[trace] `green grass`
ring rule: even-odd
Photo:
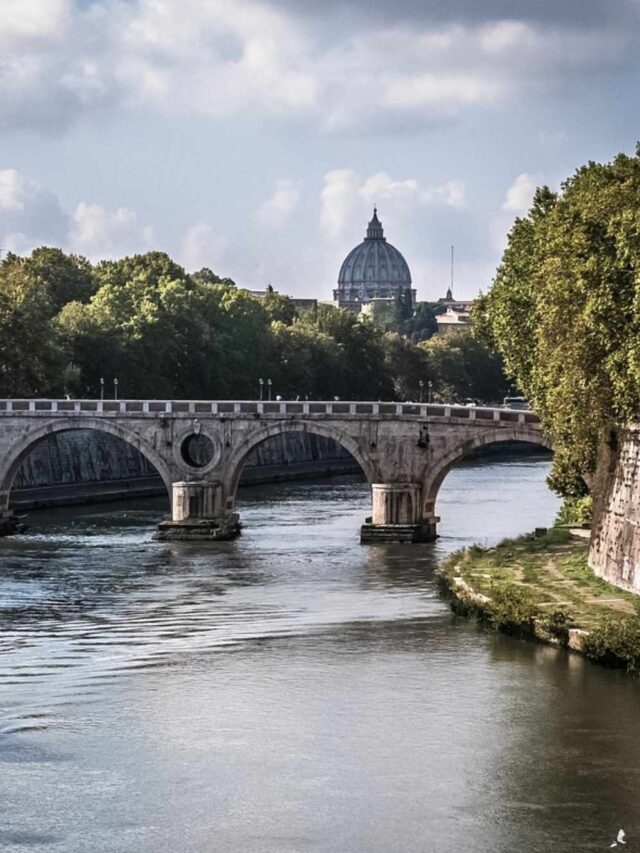
[[[573,538],[567,529],[553,528],[540,538],[531,534],[505,541],[490,549],[475,545],[451,555],[440,568],[443,587],[448,593],[456,612],[482,620],[497,629],[526,636],[544,633],[560,642],[567,642],[570,628],[578,628],[591,633],[584,654],[603,663],[625,666],[631,671],[640,671],[640,596],[620,589],[597,577],[587,564],[588,542]],[[461,590],[453,580],[461,577],[466,587]],[[489,601],[479,603],[474,594],[488,597]]]

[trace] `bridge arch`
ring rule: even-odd
[[[243,442],[230,453],[225,463],[224,480],[225,492],[229,499],[234,500],[245,463],[253,450],[268,439],[285,434],[302,432],[321,436],[334,441],[348,451],[359,465],[365,477],[370,484],[377,481],[379,474],[377,465],[356,439],[333,425],[314,421],[297,421],[270,422],[250,431]]]
[[[509,429],[501,428],[489,431],[481,431],[478,435],[463,441],[449,450],[429,472],[424,488],[425,515],[433,516],[439,490],[448,473],[458,464],[478,449],[494,444],[513,442],[526,443],[552,450],[552,444],[540,430],[520,425],[515,425]]]
[[[7,504],[19,466],[38,443],[50,435],[77,430],[93,430],[111,435],[135,447],[157,471],[164,483],[171,501],[173,479],[167,465],[160,454],[146,441],[135,432],[107,419],[86,418],[78,419],[66,418],[48,421],[28,430],[12,448],[11,454],[0,462],[0,493]]]

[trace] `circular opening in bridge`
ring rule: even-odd
[[[215,451],[214,445],[210,438],[205,435],[195,433],[187,436],[182,442],[181,447],[181,455],[183,460],[192,467],[199,468],[206,467],[213,460]]]

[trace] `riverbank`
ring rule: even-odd
[[[604,665],[625,668],[628,672],[640,673],[640,597],[613,586],[595,575],[587,563],[588,539],[572,535],[568,529],[554,528],[541,536],[530,534],[516,539],[504,541],[492,549],[474,545],[451,555],[438,570],[441,588],[456,614],[475,619],[495,629],[523,638],[568,648]]]

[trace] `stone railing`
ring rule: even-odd
[[[0,415],[63,415],[152,416],[173,415],[215,417],[258,415],[284,416],[293,415],[312,416],[365,417],[369,416],[395,418],[401,417],[458,419],[514,423],[539,424],[538,417],[532,412],[500,407],[483,407],[405,402],[359,401],[239,401],[157,400],[94,400],[6,399],[0,401]]]

